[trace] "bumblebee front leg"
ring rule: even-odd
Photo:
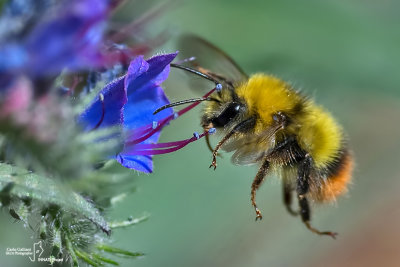
[[[209,168],[214,167],[214,171],[215,170],[217,166],[216,160],[217,154],[218,156],[218,151],[227,140],[231,138],[234,134],[245,131],[247,131],[253,127],[254,127],[256,118],[255,117],[251,117],[248,119],[243,121],[238,124],[229,132],[221,139],[214,149],[212,153],[213,158],[212,161],[211,166],[210,164]]]
[[[311,226],[310,222],[311,216],[309,204],[306,195],[309,190],[310,170],[311,172],[312,161],[311,157],[307,154],[306,154],[304,159],[300,163],[298,168],[297,187],[297,192],[300,210],[301,219],[308,229],[313,232],[319,235],[328,235],[335,239],[337,234],[333,232],[329,231],[320,231]]]
[[[214,171],[215,170],[217,166],[216,160],[217,154],[218,156],[218,151],[225,142],[237,131],[233,130],[226,135],[223,138],[216,146],[212,152],[212,157],[213,157],[211,165],[208,167],[210,168],[214,167]]]
[[[256,221],[262,219],[262,215],[259,209],[258,208],[255,200],[256,196],[256,192],[261,185],[265,178],[269,169],[270,165],[269,161],[266,159],[261,166],[256,175],[253,181],[251,188],[251,202],[255,210],[256,214]]]
[[[214,149],[212,147],[210,142],[209,135],[205,135],[205,138],[206,144],[208,148],[212,153]]]

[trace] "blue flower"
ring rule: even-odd
[[[128,70],[125,83],[128,97],[128,102],[123,111],[124,117],[124,129],[128,138],[125,144],[123,151],[118,155],[117,160],[125,167],[145,172],[152,172],[153,166],[151,155],[137,155],[135,152],[135,144],[144,144],[157,143],[160,135],[160,131],[155,131],[147,138],[141,142],[136,141],[132,143],[133,140],[139,138],[140,132],[144,127],[151,125],[150,133],[154,127],[153,122],[156,122],[171,115],[173,112],[171,108],[165,110],[153,116],[154,111],[161,106],[168,104],[169,102],[160,84],[167,79],[170,68],[169,63],[176,57],[177,53],[156,56],[146,61],[141,56],[132,61]]]
[[[24,74],[32,78],[43,77],[50,77],[58,74],[65,68],[72,70],[80,70],[92,67],[99,66],[103,60],[101,52],[101,43],[105,26],[105,20],[107,19],[111,6],[109,0],[71,0],[69,1],[63,1],[53,9],[47,10],[40,19],[25,36],[16,38],[6,38],[0,42],[0,84],[6,84],[11,81],[15,75]]]
[[[93,130],[98,128],[121,125],[125,136],[124,148],[116,157],[117,161],[125,167],[148,173],[153,171],[152,155],[145,155],[136,153],[136,147],[140,145],[157,143],[162,128],[167,122],[161,123],[167,118],[171,119],[174,116],[171,108],[162,111],[155,115],[152,113],[159,107],[168,104],[169,102],[160,84],[167,79],[169,72],[171,61],[176,57],[177,53],[158,55],[146,60],[141,56],[136,57],[130,64],[127,74],[111,83],[104,88],[96,99],[81,115],[78,120],[85,130]]]
[[[199,134],[194,132],[193,137],[184,140],[162,143],[158,143],[161,130],[171,121],[179,117],[198,105],[200,101],[194,103],[175,113],[171,108],[164,109],[154,115],[153,112],[159,108],[170,103],[161,87],[162,82],[166,80],[168,76],[172,60],[176,57],[177,53],[157,55],[145,61],[142,56],[136,57],[130,64],[127,74],[107,85],[89,107],[79,116],[78,121],[86,131],[93,130],[100,128],[120,125],[123,130],[123,149],[114,158],[124,167],[151,174],[153,167],[152,156],[174,152],[207,135],[215,132],[214,128]],[[203,96],[205,98],[212,94],[216,89],[216,87]]]
[[[71,70],[77,70],[93,66],[99,65],[101,61],[100,45],[103,37],[103,33],[109,9],[109,1],[105,0],[73,0],[62,3],[58,12],[45,20],[34,28],[27,37],[24,44],[27,53],[30,57],[30,70],[33,75],[57,73],[64,68],[68,68]]]

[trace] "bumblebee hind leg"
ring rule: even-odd
[[[329,231],[320,231],[315,228],[311,226],[310,221],[310,210],[307,198],[303,195],[298,195],[299,204],[300,208],[300,212],[302,220],[306,227],[311,231],[319,235],[328,235],[335,239],[338,234],[338,233],[333,232]]]
[[[303,160],[299,164],[298,168],[297,187],[296,189],[299,203],[300,211],[301,218],[306,227],[311,231],[319,235],[328,235],[335,239],[337,234],[333,232],[329,231],[320,231],[313,227],[312,227],[310,222],[311,218],[311,214],[309,205],[308,200],[306,196],[309,190],[310,174],[312,166],[312,160],[310,156],[306,154]]]
[[[292,207],[292,196],[294,189],[288,181],[283,180],[283,200],[286,208],[289,213],[294,216],[297,216],[299,213],[293,210]]]

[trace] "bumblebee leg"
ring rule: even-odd
[[[311,218],[311,214],[309,204],[307,199],[306,194],[309,190],[309,184],[310,172],[312,164],[312,160],[310,156],[306,154],[304,159],[300,163],[298,168],[297,187],[297,191],[301,218],[306,227],[311,231],[319,235],[328,235],[335,239],[337,234],[333,232],[329,231],[320,231],[311,226],[310,222]]]
[[[298,212],[297,212],[292,209],[292,194],[294,189],[293,188],[289,183],[284,181],[283,184],[283,198],[285,206],[287,210],[291,215],[296,216],[298,215]]]
[[[218,156],[218,151],[225,142],[235,133],[237,132],[233,130],[223,137],[212,151],[212,157],[213,157],[211,165],[208,167],[210,168],[214,167],[214,171],[215,170],[217,166],[216,160],[217,154]]]
[[[214,149],[211,144],[210,141],[209,135],[205,135],[205,139],[206,143],[208,149],[212,152],[214,151]],[[212,124],[211,124],[207,126],[203,126],[204,131],[208,131],[211,127],[212,129]],[[222,155],[217,155],[221,158],[222,158]]]
[[[328,235],[335,239],[338,234],[334,232],[328,231],[320,231],[315,228],[311,226],[310,221],[310,211],[308,202],[307,198],[303,195],[298,195],[300,210],[301,217],[303,222],[308,229],[313,232],[319,235]]]
[[[209,135],[205,135],[205,138],[208,149],[209,149],[212,153],[214,149],[212,147],[210,142]]]
[[[205,135],[206,144],[208,148],[212,153],[214,149],[213,148],[211,145],[209,137],[209,135]],[[223,158],[223,156],[219,154],[217,156],[221,158]]]
[[[212,153],[213,158],[212,161],[211,166],[210,164],[209,168],[214,167],[214,171],[215,170],[217,166],[216,160],[217,154],[218,156],[218,151],[226,141],[232,137],[235,134],[242,131],[245,131],[254,127],[255,122],[256,118],[255,117],[251,117],[251,118],[241,122],[238,124],[229,132],[221,139],[214,149]]]
[[[265,160],[258,171],[253,181],[251,188],[251,202],[255,210],[256,214],[256,222],[259,218],[260,221],[262,219],[262,215],[260,211],[257,207],[256,201],[255,200],[256,196],[256,192],[261,185],[264,180],[267,173],[269,169],[270,164],[268,160]]]

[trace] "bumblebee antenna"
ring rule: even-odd
[[[171,63],[170,66],[173,67],[181,69],[187,71],[204,78],[211,81],[215,83],[216,86],[220,84],[220,82],[214,78],[206,74],[195,69],[178,64]]]
[[[204,97],[200,98],[196,98],[184,100],[168,104],[161,107],[157,109],[153,112],[153,116],[154,115],[167,108],[168,108],[189,103],[198,103],[194,105],[196,105],[201,102],[204,101],[215,101],[219,102],[219,101],[213,98],[208,97],[212,92],[217,91],[219,94],[221,91],[223,86],[220,82],[211,76],[210,76],[195,69],[178,64],[171,63],[170,66],[173,67],[184,70],[204,78],[215,83],[215,88],[208,92]],[[191,61],[195,59],[194,57],[193,57],[183,61]]]
[[[167,108],[168,108],[172,107],[189,103],[198,102],[207,101],[211,101],[212,99],[208,97],[204,98],[198,98],[190,99],[179,101],[165,105],[157,109],[153,112],[153,116],[154,115]]]

